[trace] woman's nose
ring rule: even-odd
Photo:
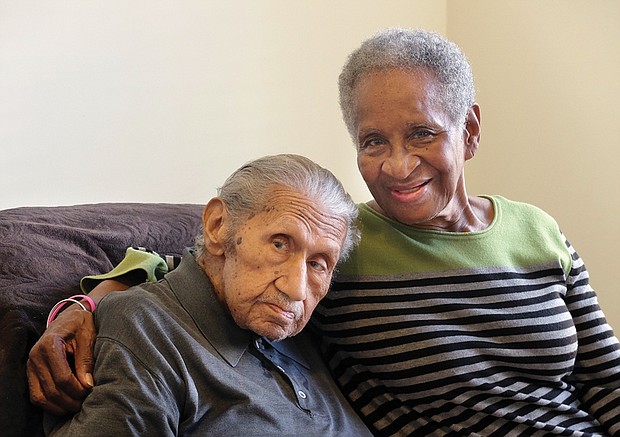
[[[397,180],[405,180],[419,164],[420,160],[416,154],[409,150],[399,147],[391,153],[384,161],[382,165],[382,171]]]

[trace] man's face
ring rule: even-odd
[[[226,250],[219,296],[224,301],[237,324],[271,340],[279,340],[299,333],[306,324],[317,304],[327,293],[346,233],[346,221],[340,217],[327,214],[312,200],[294,190],[277,186],[264,209],[244,222],[234,233]]]

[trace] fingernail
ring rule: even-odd
[[[90,389],[94,387],[94,381],[92,375],[93,374],[88,373],[85,375],[85,379]]]

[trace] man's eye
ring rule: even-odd
[[[287,245],[285,241],[283,240],[279,240],[279,239],[273,241],[273,244],[276,249],[286,249]]]
[[[311,267],[313,269],[320,272],[323,272],[327,270],[327,266],[323,263],[318,261],[309,261],[309,264]]]

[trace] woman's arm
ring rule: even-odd
[[[80,305],[74,304],[65,309],[54,319],[30,352],[27,364],[27,372],[31,402],[52,414],[61,415],[78,411],[93,385],[93,350],[96,334],[92,313],[83,310]],[[128,247],[124,259],[107,274],[86,277],[82,279],[81,287],[96,304],[105,296],[111,292],[122,291],[146,281],[156,281],[168,271],[168,264],[157,254]]]

